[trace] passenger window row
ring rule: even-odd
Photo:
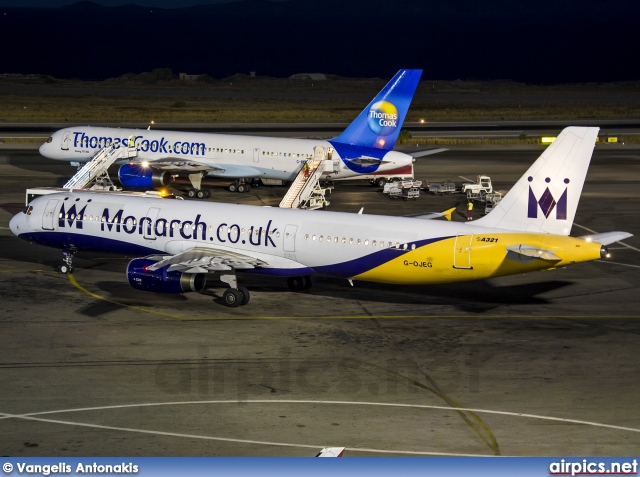
[[[313,157],[313,155],[312,154],[290,153],[262,151],[261,155],[266,156],[278,156],[287,157],[304,158],[309,159]]]
[[[406,243],[394,242],[390,241],[386,242],[383,240],[378,241],[376,240],[363,239],[357,238],[358,239],[342,237],[332,236],[315,235],[305,234],[304,239],[314,241],[338,244],[339,243],[360,246],[360,245],[383,248],[392,248],[404,250],[410,249],[414,251],[416,247],[415,243],[410,245]]]

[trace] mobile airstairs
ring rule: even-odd
[[[313,209],[326,208],[330,203],[326,198],[327,191],[331,191],[333,187],[321,187],[320,180],[324,172],[333,172],[335,167],[332,157],[333,148],[314,147],[314,156],[305,163],[279,205],[280,208],[290,208]]]
[[[107,172],[109,167],[117,160],[133,158],[137,156],[137,150],[135,146],[127,147],[108,145],[99,150],[95,155],[78,170],[74,176],[63,186],[66,189],[82,189],[91,184],[90,189],[108,190],[113,191],[117,189],[111,180]]]

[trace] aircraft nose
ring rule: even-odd
[[[15,215],[10,221],[9,225],[10,229],[14,235],[18,236],[20,233],[20,227],[21,217],[22,213]]]
[[[43,143],[40,147],[39,149],[39,153],[44,156],[46,157],[46,149],[47,143]]]

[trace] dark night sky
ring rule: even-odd
[[[209,4],[228,3],[237,0],[94,0],[94,3],[106,6],[121,6],[131,4],[150,7],[171,8],[171,9],[203,4]],[[67,5],[71,5],[78,2],[78,0],[0,0],[0,7],[8,6],[21,7],[45,7],[49,8]]]
[[[136,0],[136,5],[124,5],[124,0],[72,3],[66,0],[0,0],[0,73],[40,73],[62,78],[100,79],[166,67],[176,72],[203,73],[220,78],[240,72],[283,77],[300,72],[315,72],[364,77],[389,77],[402,67],[423,68],[427,79],[509,79],[532,83],[549,83],[640,80],[640,62],[630,53],[637,42],[637,28],[640,18],[640,2],[613,0],[608,2],[509,0],[451,0],[444,2],[433,0],[295,0],[277,2],[246,0],[212,5],[210,0],[175,2],[164,0]],[[53,8],[24,8],[44,4],[67,4]]]

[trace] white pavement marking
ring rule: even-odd
[[[93,407],[48,411],[20,414],[14,414],[0,413],[0,420],[11,418],[93,428],[159,435],[252,444],[288,447],[307,448],[323,448],[327,445],[313,445],[239,439],[211,436],[196,435],[120,427],[43,418],[38,416],[66,413],[134,408],[168,406],[215,404],[294,404],[372,406],[421,409],[444,410],[454,412],[463,411],[543,420],[590,426],[630,432],[640,433],[640,429],[581,420],[514,412],[471,408],[454,408],[446,406],[394,403],[345,401],[305,400],[205,400],[203,401],[188,401],[130,404]],[[483,457],[487,455],[466,454],[422,451],[405,451],[389,449],[381,449],[348,447],[349,450],[370,453],[421,455],[463,456]]]
[[[629,264],[617,262],[615,262],[607,260],[597,260],[597,263],[605,263],[618,265],[636,268],[640,268],[640,266],[638,265]]]

